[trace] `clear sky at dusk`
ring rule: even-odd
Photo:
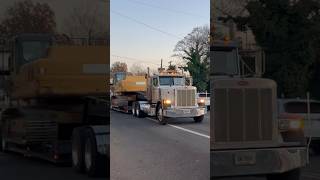
[[[210,0],[111,0],[111,63],[117,61],[125,62],[129,65],[129,69],[132,64],[138,64],[146,68],[148,66],[154,69],[160,65],[160,59],[164,59],[164,65],[167,65],[169,61],[179,62],[179,60],[172,58],[173,50],[177,42],[193,30],[193,28],[198,26],[209,25],[210,17]]]

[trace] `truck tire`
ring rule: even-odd
[[[140,105],[138,102],[136,105],[136,116],[140,118],[143,118],[144,116],[144,112],[140,109]]]
[[[135,116],[136,116],[136,102],[133,102],[132,105],[132,109],[131,112],[132,110],[132,115]]]
[[[2,144],[2,135],[1,126],[0,129],[0,144]],[[0,151],[2,151],[2,145],[0,148]]]
[[[2,121],[0,129],[0,150],[3,152],[7,152],[7,143],[4,137],[5,137],[4,132],[5,132],[4,127],[5,129],[5,125]]]
[[[3,137],[2,133],[2,129],[1,122],[0,123],[0,142],[1,146],[0,147],[0,151],[3,151],[2,144],[2,138],[3,140],[2,136]]]
[[[197,123],[202,122],[204,118],[204,115],[202,115],[200,116],[194,117],[194,121]]]
[[[106,176],[109,174],[108,171],[108,162],[106,157],[102,155],[100,155],[97,149],[96,139],[95,134],[92,129],[88,128],[86,130],[85,149],[84,162],[85,160],[85,170],[88,175],[88,176],[93,177]]]
[[[76,128],[73,130],[72,137],[72,165],[76,172],[84,172],[84,134],[84,129],[82,128]]]
[[[301,171],[298,167],[298,169],[296,169],[286,172],[279,174],[275,174],[267,175],[267,180],[279,180],[277,179],[282,180],[300,180],[300,177]]]
[[[157,119],[160,125],[166,125],[167,123],[167,118],[162,115],[163,109],[162,110],[162,105],[160,104],[158,104],[156,114]]]

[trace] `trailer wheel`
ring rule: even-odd
[[[162,106],[160,103],[157,107],[157,109],[156,113],[157,111],[156,116],[158,121],[160,125],[164,125],[167,124],[167,118],[163,116],[163,111]]]
[[[72,139],[72,164],[74,169],[78,172],[84,172],[84,132],[83,128],[76,128],[73,130]]]
[[[0,149],[2,152],[6,152],[7,150],[7,143],[4,137],[5,137],[4,131],[5,133],[4,127],[5,129],[5,125],[2,121],[0,129],[0,141],[1,145]]]
[[[144,112],[141,110],[140,105],[138,102],[136,105],[136,116],[140,118],[144,117]]]
[[[3,139],[2,136],[3,138],[2,131],[2,126],[0,126],[0,145],[1,143],[0,151],[3,151],[2,144]]]
[[[286,180],[300,180],[300,178],[301,170],[299,169],[295,169],[293,170],[279,174],[275,174],[267,175],[267,180],[279,180],[277,179]]]
[[[96,140],[94,132],[89,128],[86,131],[85,150],[84,160],[85,162],[85,168],[86,172],[90,177],[105,176],[108,171],[107,164],[107,159],[103,156],[98,153],[97,148]]]
[[[202,115],[200,116],[194,117],[194,121],[197,123],[202,122],[204,118],[204,115]]]
[[[3,152],[7,152],[7,143],[3,138],[2,140],[2,136],[0,142],[1,140],[1,151]]]
[[[132,109],[131,112],[132,110],[132,115],[135,116],[136,116],[136,102],[133,102],[132,105]]]

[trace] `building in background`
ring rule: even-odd
[[[238,29],[236,25],[232,19],[226,20],[229,17],[247,16],[248,13],[245,7],[248,1],[242,0],[211,0],[211,35],[216,39],[225,39],[226,37],[231,40],[238,42],[239,46],[240,53],[242,58],[240,63],[241,69],[243,75],[251,74],[255,74],[258,76],[262,76],[264,70],[262,69],[264,61],[264,53],[261,49],[257,44],[254,36],[250,28]]]
[[[212,22],[215,24],[217,33],[222,35],[223,36],[227,36],[231,39],[238,41],[239,41],[241,49],[256,49],[258,48],[256,42],[255,43],[255,38],[251,30],[249,29],[241,31],[242,30],[237,29],[236,24],[230,20],[227,22],[223,22],[222,23],[221,18],[225,18],[229,16],[235,17],[240,16],[244,16],[248,15],[248,11],[247,13],[245,6],[246,6],[246,1],[242,0],[213,0],[215,1],[211,1],[211,12]]]

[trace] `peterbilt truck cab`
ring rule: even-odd
[[[305,139],[303,133],[303,127],[294,125],[290,123],[290,119],[280,119],[277,115],[277,85],[275,81],[254,76],[249,77],[241,75],[239,51],[236,42],[217,42],[212,43],[210,48],[211,64],[211,93],[215,97],[212,99],[214,106],[210,116],[211,120],[210,129],[211,137],[210,142],[211,164],[211,178],[216,178],[236,176],[266,176],[268,180],[279,179],[285,179],[296,180],[300,179],[300,169],[307,164],[307,151]]]
[[[189,117],[194,118],[194,122],[200,122],[204,119],[204,115],[206,111],[205,105],[203,100],[198,102],[196,96],[197,88],[194,86],[192,86],[192,78],[185,75],[174,70],[169,70],[165,71],[160,71],[158,75],[155,75],[149,78],[149,84],[147,89],[148,97],[152,103],[156,105],[155,110],[155,114],[159,122],[164,124],[167,123],[167,118],[184,118]]]

